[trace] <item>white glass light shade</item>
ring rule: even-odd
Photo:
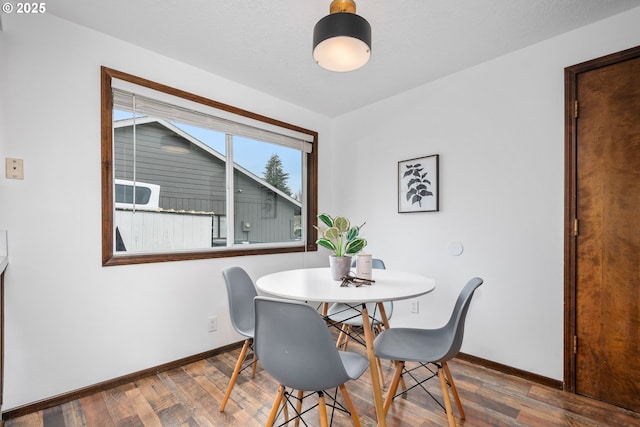
[[[358,69],[365,65],[370,60],[370,48],[362,41],[356,38],[344,36],[339,36],[325,40],[316,46],[313,52],[314,60],[322,67],[331,71],[340,72],[346,72]]]

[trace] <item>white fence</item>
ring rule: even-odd
[[[117,209],[115,213],[115,222],[127,252],[145,252],[163,250],[182,250],[211,248],[213,219],[211,214],[184,213],[168,212],[164,211],[126,210]]]

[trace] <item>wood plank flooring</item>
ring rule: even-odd
[[[199,361],[137,381],[35,413],[6,421],[6,427],[144,426],[240,426],[244,427],[263,426],[267,418],[277,385],[260,367],[254,379],[250,379],[250,369],[241,372],[224,414],[218,410],[240,349]],[[590,399],[537,384],[460,360],[453,360],[449,364],[466,412],[466,420],[461,422],[456,409],[456,422],[461,426],[640,426],[640,414]],[[447,426],[447,420],[443,410],[421,389],[413,389],[408,394],[407,399],[398,398],[393,402],[387,420],[388,427],[412,427]],[[359,380],[350,382],[347,386],[359,414],[363,427],[376,426],[368,370]],[[334,415],[333,426],[352,426],[350,417],[338,412]],[[306,413],[305,420],[309,427],[319,426],[317,410]],[[439,382],[435,379],[427,383],[427,389],[437,397],[441,397]],[[393,370],[389,362],[382,362],[386,380],[390,381]]]

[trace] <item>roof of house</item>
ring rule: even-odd
[[[197,138],[168,121],[167,120],[150,117],[135,117],[135,125],[142,125],[152,123],[157,123],[165,127],[190,143],[193,144],[209,155],[218,159],[222,162],[226,162],[226,156],[211,147]],[[277,194],[285,200],[301,208],[302,203],[245,168],[234,162],[234,168],[258,184],[267,188]],[[122,128],[134,125],[134,118],[114,121],[114,128]]]

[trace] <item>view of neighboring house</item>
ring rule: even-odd
[[[131,191],[116,191],[116,226],[122,240],[117,246],[121,250],[142,250],[167,249],[166,241],[172,249],[201,248],[226,245],[227,204],[226,197],[226,157],[191,135],[165,120],[150,118],[135,118],[135,151],[133,142],[134,122],[130,119],[114,122],[114,166],[116,185],[123,186],[138,182],[142,191],[159,185],[159,195],[157,207],[139,207],[132,204]],[[298,239],[302,204],[296,200],[246,169],[234,164],[235,220],[234,239],[236,243],[282,242]],[[185,234],[181,239],[174,238],[177,232]],[[171,239],[163,238],[168,234],[173,234]],[[129,200],[124,200],[125,194],[129,194]]]

